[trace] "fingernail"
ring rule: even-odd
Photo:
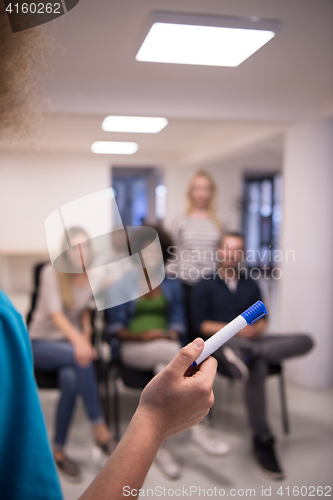
[[[201,348],[204,342],[203,339],[199,338],[197,338],[193,341],[193,345],[194,344],[196,348]]]

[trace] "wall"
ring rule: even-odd
[[[21,312],[25,313],[28,306],[26,295],[32,291],[32,270],[35,265],[48,259],[48,253],[45,232],[45,220],[57,208],[82,196],[110,187],[110,158],[82,155],[77,155],[53,153],[46,154],[36,153],[12,153],[0,155],[0,285],[3,290],[9,293]]]
[[[292,248],[295,252],[295,261],[282,263],[283,274],[280,285],[280,330],[284,332],[305,332],[311,334],[315,342],[315,349],[304,359],[296,360],[288,366],[289,378],[295,382],[306,385],[320,387],[333,385],[333,370],[332,366],[333,344],[332,326],[333,316],[333,262],[332,258],[333,238],[332,224],[333,208],[332,188],[333,184],[333,119],[326,121],[300,124],[290,128],[286,136],[284,171],[285,192],[283,205],[284,215],[282,242],[282,252]]]
[[[0,249],[8,251],[25,251],[34,252],[47,250],[44,225],[48,215],[62,205],[82,196],[110,187],[110,167],[109,159],[92,156],[52,154],[39,154],[27,153],[25,154],[9,154],[0,156]]]

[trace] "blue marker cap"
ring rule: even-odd
[[[257,302],[241,314],[241,315],[246,321],[249,325],[253,323],[263,316],[267,314],[267,311],[265,306],[263,302],[261,301],[257,301]]]

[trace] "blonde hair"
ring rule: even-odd
[[[64,304],[67,309],[72,309],[74,308],[73,285],[73,281],[72,274],[68,273],[62,273],[58,272],[58,278],[60,294],[62,299],[63,304]]]
[[[69,271],[71,270],[71,266],[70,266],[67,273],[59,272],[58,270],[58,276],[59,288],[62,301],[66,308],[73,309],[75,305],[74,303],[73,286],[73,273]],[[79,234],[85,234],[87,241],[89,241],[89,237],[87,233],[82,227],[74,227],[68,228],[67,233],[68,238],[72,238]],[[66,237],[63,242],[61,256],[62,264],[66,266],[66,263],[68,258],[66,252],[68,246]]]
[[[199,177],[203,177],[209,182],[212,193],[209,201],[207,209],[209,213],[210,219],[215,223],[222,235],[223,231],[222,225],[217,213],[217,204],[216,199],[217,187],[215,182],[212,176],[208,172],[203,170],[198,170],[200,171],[195,172],[191,178],[188,187],[186,197],[187,201],[186,214],[190,215],[193,210],[194,206],[191,194],[193,187],[194,183]]]

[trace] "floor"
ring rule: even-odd
[[[230,444],[232,448],[230,453],[224,457],[213,457],[205,455],[190,441],[188,431],[177,438],[172,438],[170,445],[173,452],[182,466],[183,472],[181,479],[174,481],[168,480],[154,463],[151,468],[144,484],[144,496],[152,498],[174,496],[197,499],[207,496],[213,497],[232,496],[239,498],[243,496],[269,497],[275,499],[297,496],[298,488],[303,487],[299,496],[332,496],[333,472],[333,389],[312,390],[293,386],[287,386],[287,393],[291,430],[290,436],[284,436],[282,431],[277,377],[271,377],[267,384],[269,418],[278,442],[277,449],[287,477],[283,482],[270,481],[251,458],[250,434],[246,421],[246,416],[242,400],[242,385],[236,382],[232,384],[218,375],[215,384],[215,393],[216,401],[213,409],[212,420],[214,426]],[[76,500],[89,484],[102,466],[106,459],[93,444],[90,429],[81,401],[78,401],[67,447],[67,453],[81,464],[83,475],[83,482],[79,484],[72,484],[62,478],[61,481],[65,500]],[[121,430],[123,434],[138,402],[139,392],[124,388],[120,382],[121,400]],[[41,391],[40,394],[50,436],[52,432],[55,407],[58,396],[57,391]],[[324,495],[317,489],[324,486]]]

